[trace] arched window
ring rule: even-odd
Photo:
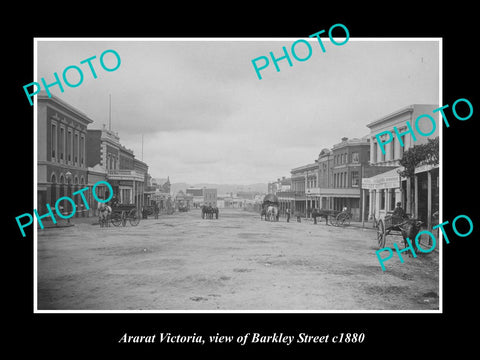
[[[51,176],[51,183],[56,183],[56,177],[55,173],[52,173]]]
[[[76,186],[79,182],[78,178],[76,175],[74,178],[74,183]]]
[[[84,178],[82,175],[80,179],[80,184],[83,185],[84,185],[85,181],[84,183]]]
[[[60,174],[59,182],[60,184],[64,184],[65,182],[64,175],[62,174]]]

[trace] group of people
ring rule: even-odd
[[[219,211],[218,207],[210,205],[209,203],[208,207],[207,205],[202,205],[201,210],[201,215],[202,219],[213,219],[215,216],[215,219],[218,219],[219,215]]]
[[[159,217],[160,209],[157,203],[155,203],[152,208],[154,217],[156,219],[160,218]],[[146,207],[143,207],[142,210],[142,217],[143,219],[147,219],[150,212]]]
[[[285,211],[285,214],[287,222],[291,221],[290,220],[290,217],[293,216],[293,211],[292,213],[288,207]],[[261,219],[264,215],[266,220],[267,216],[267,206],[263,206],[261,212]],[[299,214],[297,214],[297,221],[301,222],[300,221],[301,215]],[[279,213],[278,211],[276,215],[277,220],[278,222]]]
[[[291,216],[296,216],[296,218],[297,222],[301,222],[301,220],[303,213],[298,211],[295,215],[294,211],[289,208],[288,207],[285,211],[286,221],[289,222]],[[314,208],[309,212],[314,221],[314,224],[317,224],[317,217],[320,217],[320,213],[318,208]],[[343,212],[347,212],[348,208],[345,206],[342,210]],[[262,209],[262,213],[263,215],[263,211]]]

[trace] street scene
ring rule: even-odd
[[[36,223],[30,213],[16,219],[23,236],[36,225],[36,309],[52,311],[96,310],[113,311],[440,311],[442,306],[440,249],[432,244],[426,230],[438,237],[436,226],[441,223],[441,129],[439,125],[441,49],[438,39],[368,41],[340,36],[336,31],[325,39],[325,49],[310,46],[318,39],[198,39],[98,39],[35,41],[38,79],[24,87],[27,98],[35,107],[37,149],[35,181]],[[408,240],[422,244],[413,257],[414,247],[399,254],[394,247],[405,248]],[[275,66],[262,65],[261,78],[253,58]]]
[[[38,232],[38,310],[299,310],[436,310],[439,306],[439,276],[438,251],[414,258],[404,254],[405,263],[401,263],[396,255],[389,261],[387,271],[382,271],[375,255],[377,244],[375,228],[362,228],[358,222],[345,227],[328,225],[320,221],[315,225],[312,221],[288,222],[281,216],[278,222],[261,221],[259,214],[238,209],[228,209],[220,212],[219,219],[202,219],[200,210],[196,210],[142,220],[137,226],[104,227],[80,219],[71,227],[46,229]],[[401,249],[403,242],[402,236],[392,236],[387,239],[391,247],[395,241]]]

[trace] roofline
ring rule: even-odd
[[[399,109],[380,118],[366,125],[369,129],[370,128],[381,123],[389,120],[395,117],[405,113],[412,113],[416,104],[412,104],[407,106],[406,106]]]
[[[136,162],[142,163],[143,164],[147,166],[148,168],[148,164],[146,163],[142,160],[140,160],[135,157],[134,160]]]
[[[342,147],[351,146],[365,145],[369,145],[369,139],[365,138],[354,138],[343,141],[332,146],[332,151]]]
[[[291,172],[296,171],[302,170],[305,169],[312,167],[318,167],[318,165],[315,161],[315,163],[313,163],[305,165],[291,169]]]
[[[48,96],[45,92],[41,91],[37,96],[37,100],[51,101],[67,109],[75,114],[80,117],[88,123],[93,123],[94,121],[84,113],[79,110],[71,105],[62,100],[54,95]]]

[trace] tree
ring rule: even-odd
[[[439,138],[437,137],[433,139],[428,139],[428,143],[417,145],[404,152],[402,159],[400,161],[400,165],[404,166],[404,170],[399,173],[403,177],[414,177],[415,168],[420,165],[437,165],[439,162]]]

